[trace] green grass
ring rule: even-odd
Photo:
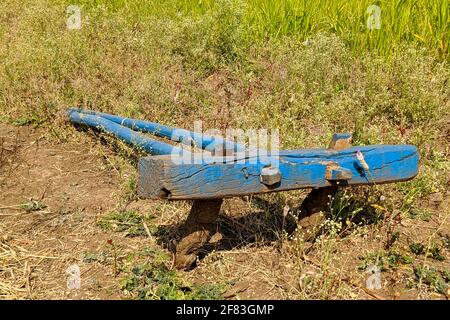
[[[149,228],[149,232],[156,232],[156,226],[152,225],[151,217],[144,216],[140,214],[133,211],[120,211],[118,212],[112,212],[100,218],[97,223],[102,229],[106,230],[110,230],[116,232],[121,232],[130,237],[146,235],[146,231],[144,225],[145,222]]]
[[[404,41],[416,43],[427,46],[441,56],[449,56],[449,4],[444,1],[416,1],[400,0],[384,1],[334,0],[308,1],[288,0],[278,1],[256,0],[249,0],[249,16],[251,23],[258,35],[295,35],[305,39],[315,32],[326,31],[331,31],[344,38],[346,42],[354,51],[359,53],[366,50],[374,50],[387,55],[397,46]],[[375,4],[381,8],[381,28],[377,30],[371,30],[366,27],[369,14],[367,11],[368,7]]]
[[[384,40],[371,44],[372,35],[367,30],[355,31],[365,19],[365,14],[360,12],[370,2],[362,1],[315,1],[308,5],[301,1],[157,1],[25,1],[9,0],[0,10],[0,69],[0,118],[17,125],[47,125],[62,116],[61,111],[72,105],[113,112],[132,117],[146,117],[173,125],[192,125],[192,119],[200,117],[211,126],[222,127],[224,123],[236,127],[276,127],[280,129],[287,147],[302,143],[308,134],[301,120],[319,125],[325,140],[336,130],[355,130],[357,143],[380,143],[379,128],[369,129],[366,123],[380,119],[401,128],[433,121],[448,112],[448,66],[437,61],[446,61],[447,56],[433,52],[440,46],[431,38],[423,43],[411,34],[431,33],[435,37],[448,39],[448,22],[440,33],[434,25],[446,19],[437,17],[438,3],[443,16],[448,11],[443,1],[393,1],[380,3],[386,14],[396,9],[395,19],[405,19],[394,30],[381,28],[378,32]],[[237,93],[229,95],[224,102],[201,82],[217,72],[225,74]],[[81,30],[67,30],[65,24],[67,18],[66,9],[68,4],[80,4],[83,24]],[[311,16],[310,27],[301,28],[303,23],[287,23],[303,10]],[[415,138],[423,145],[439,135],[438,131],[428,128]],[[243,106],[255,112],[247,119]],[[230,119],[224,120],[216,115],[227,112]],[[337,18],[341,27],[330,27]],[[399,136],[394,127],[391,136]],[[229,112],[220,104],[228,104]],[[408,17],[402,18],[403,11]]]
[[[30,201],[24,202],[20,204],[20,208],[27,212],[32,212],[41,210],[47,207],[46,206],[46,205],[41,202],[40,201],[31,199]]]
[[[441,272],[435,268],[415,266],[414,268],[414,272],[417,281],[420,281],[429,286],[435,291],[439,293],[445,293],[449,286],[448,283],[448,278],[446,278],[447,274],[446,272]]]
[[[213,300],[220,299],[223,289],[220,285],[206,284],[208,285],[190,286],[184,285],[182,281],[175,270],[169,270],[163,265],[156,266],[152,265],[140,265],[133,268],[132,275],[122,280],[122,289],[134,295],[135,298],[140,299],[175,300]]]
[[[56,1],[56,3],[73,4],[78,4],[90,9],[102,7],[114,14],[126,13],[134,21],[151,16],[164,17],[175,19],[180,15],[189,16],[204,16],[218,14],[222,18],[227,19],[228,15],[224,15],[220,8],[227,7],[234,11],[235,19],[245,32],[246,38],[261,40],[271,37],[293,36],[300,40],[304,40],[319,32],[332,32],[342,37],[351,49],[358,53],[368,50],[374,50],[388,56],[396,47],[404,42],[415,43],[431,50],[438,56],[442,58],[448,58],[450,51],[449,45],[450,33],[450,6],[448,2],[439,0],[386,0],[382,1],[362,0],[320,0],[316,1],[298,0],[240,0],[215,0],[138,1],[123,0],[107,1],[93,1],[79,0],[77,1]],[[380,19],[382,28],[371,30],[367,26],[367,21],[371,13],[367,9],[372,5],[377,5],[381,10]],[[224,24],[230,22],[225,19]]]
[[[223,284],[209,284],[195,285],[188,283],[180,277],[176,270],[169,269],[166,264],[169,262],[169,257],[161,251],[156,250],[152,250],[146,254],[150,259],[150,261],[131,266],[131,270],[127,274],[121,281],[121,288],[127,295],[134,299],[179,300],[213,300],[220,299],[225,287]]]
[[[344,1],[269,0],[213,1],[164,0],[160,1],[102,0],[4,0],[0,9],[0,121],[16,125],[41,126],[50,133],[44,138],[62,143],[91,135],[93,143],[101,139],[116,156],[110,159],[100,148],[92,148],[104,162],[106,170],[118,173],[122,182],[116,195],[119,203],[116,211],[102,215],[98,222],[101,228],[128,236],[146,236],[145,221],[153,236],[155,223],[137,212],[126,210],[127,205],[137,199],[135,175],[126,175],[125,163],[138,157],[133,150],[107,136],[75,131],[63,113],[68,107],[77,106],[192,129],[194,121],[202,120],[205,128],[271,128],[279,130],[282,148],[326,147],[334,132],[353,132],[354,144],[413,144],[418,147],[421,159],[419,176],[409,182],[373,187],[361,196],[355,190],[340,193],[330,204],[332,218],[321,241],[315,244],[322,270],[334,272],[337,261],[338,244],[350,233],[376,233],[389,248],[362,258],[364,270],[368,264],[378,263],[386,269],[398,270],[410,267],[410,258],[427,258],[436,264],[448,255],[445,248],[429,246],[409,248],[408,254],[398,249],[399,243],[405,241],[405,234],[379,234],[384,224],[382,207],[392,212],[398,209],[414,226],[446,220],[427,204],[429,195],[435,193],[447,194],[450,165],[446,138],[450,114],[449,21],[449,2],[440,0]],[[159,257],[152,257],[131,266],[122,288],[132,297],[149,299],[220,298],[221,286],[187,286]],[[330,279],[343,282],[334,274],[313,280],[302,296],[336,298]],[[66,29],[67,9],[68,4],[81,6],[82,27],[79,31]],[[382,10],[381,30],[367,30],[367,6],[378,4]],[[446,278],[417,271],[417,279],[423,278],[433,290],[443,291]],[[302,200],[297,193],[263,196],[282,207],[288,195],[296,205]],[[153,213],[163,215],[184,213],[178,203],[171,206],[156,204]],[[93,262],[103,258],[87,253],[82,260]],[[267,208],[265,219],[273,221],[273,212]],[[211,263],[215,277],[222,272]],[[29,205],[29,211],[40,210],[40,206]]]
[[[391,249],[387,251],[383,250],[372,252],[370,252],[364,256],[360,256],[359,259],[363,261],[358,265],[358,269],[364,270],[371,265],[375,265],[380,268],[381,271],[386,271],[389,269],[396,269],[402,267],[402,266],[411,264],[413,262],[413,258],[407,254],[398,250]]]
[[[347,227],[352,225],[375,224],[379,223],[383,217],[383,213],[375,206],[371,206],[378,202],[378,197],[375,192],[371,193],[366,192],[366,195],[357,195],[347,190],[339,191],[330,201],[330,218],[334,221],[338,221],[347,225]]]

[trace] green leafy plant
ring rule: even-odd
[[[423,244],[419,243],[411,243],[409,246],[411,252],[417,255],[421,255],[425,253],[425,246]]]
[[[117,232],[124,232],[126,236],[141,236],[146,234],[144,223],[148,226],[150,233],[156,232],[156,226],[152,222],[152,217],[145,216],[138,213],[134,211],[120,211],[118,212],[112,212],[100,218],[97,223],[102,229],[109,230]]]
[[[434,259],[438,261],[443,261],[445,260],[445,256],[443,255],[441,250],[439,246],[435,244],[434,245],[433,244],[429,250],[427,255]]]
[[[415,267],[414,268],[414,273],[418,281],[420,281],[420,280],[424,283],[428,285],[435,291],[439,293],[444,294],[446,291],[448,287],[440,273],[436,269],[428,267],[425,267],[417,266]]]
[[[83,262],[88,263],[98,262],[102,263],[106,261],[108,255],[103,252],[98,253],[96,252],[87,252],[87,251],[82,253],[81,258]]]
[[[176,300],[209,300],[220,299],[224,289],[223,285],[206,284],[202,285],[186,285],[178,275],[176,270],[171,270],[167,268],[165,264],[167,257],[154,252],[155,258],[153,261],[137,265],[132,268],[130,275],[122,280],[122,289],[129,294],[138,299]]]
[[[410,256],[397,250],[392,249],[388,251],[382,250],[371,252],[365,255],[360,257],[361,262],[358,266],[358,270],[365,270],[368,266],[373,264],[378,266],[383,271],[400,267],[401,265],[410,264],[413,262],[413,258]]]
[[[31,200],[20,204],[20,208],[28,212],[38,211],[43,209],[46,208],[46,205],[41,202],[37,200]]]

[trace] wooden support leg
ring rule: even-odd
[[[298,223],[301,228],[298,233],[307,241],[311,241],[316,237],[319,230],[319,225],[325,220],[324,213],[328,208],[328,204],[337,192],[337,186],[331,186],[329,187],[325,187],[314,189],[309,193],[303,202],[300,209],[300,214]],[[334,134],[327,149],[338,151],[351,147],[352,135],[350,134]],[[347,170],[343,170],[338,167],[327,168],[327,179],[335,180],[352,178],[350,176],[345,176],[348,174]]]
[[[300,210],[300,214],[299,218],[298,223],[301,228],[298,233],[303,237],[304,240],[309,241],[313,240],[316,236],[319,230],[319,225],[325,220],[324,213],[328,208],[328,204],[337,191],[337,187],[331,186],[333,187],[326,187],[322,188],[314,189],[310,192],[304,200],[301,206]]]
[[[210,239],[212,235],[216,232],[217,226],[217,221],[220,211],[220,209],[223,199],[213,199],[211,200],[194,200],[190,213],[185,223],[183,236],[176,248],[175,263],[176,268],[181,269],[190,269],[194,263],[201,249]]]

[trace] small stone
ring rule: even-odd
[[[223,237],[221,233],[219,232],[217,232],[210,238],[209,243],[213,244],[216,243],[218,243],[221,239],[222,241]]]
[[[435,204],[437,205],[443,202],[444,198],[443,194],[439,192],[435,193],[433,193],[430,197],[430,201]]]

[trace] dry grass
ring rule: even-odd
[[[10,241],[10,235],[6,236],[3,231],[3,238],[0,244],[0,263],[1,267],[0,278],[0,298],[5,299],[17,299],[22,298],[33,299],[34,283],[31,275],[39,270],[42,272],[41,265],[46,259],[54,260],[59,258],[47,254],[51,253],[51,249],[37,249],[25,239],[14,237],[14,241]],[[8,228],[14,228],[14,225],[8,224]],[[20,246],[21,242],[26,246]]]
[[[22,248],[12,248],[6,244],[2,243],[6,240],[3,240],[1,244],[0,262],[2,266],[2,281],[0,284],[0,297],[3,299],[16,299],[27,293],[27,288],[26,290],[27,283],[26,279],[29,272],[28,266],[21,263],[22,259],[27,257],[24,249]],[[4,274],[8,271],[11,273],[8,281]]]

